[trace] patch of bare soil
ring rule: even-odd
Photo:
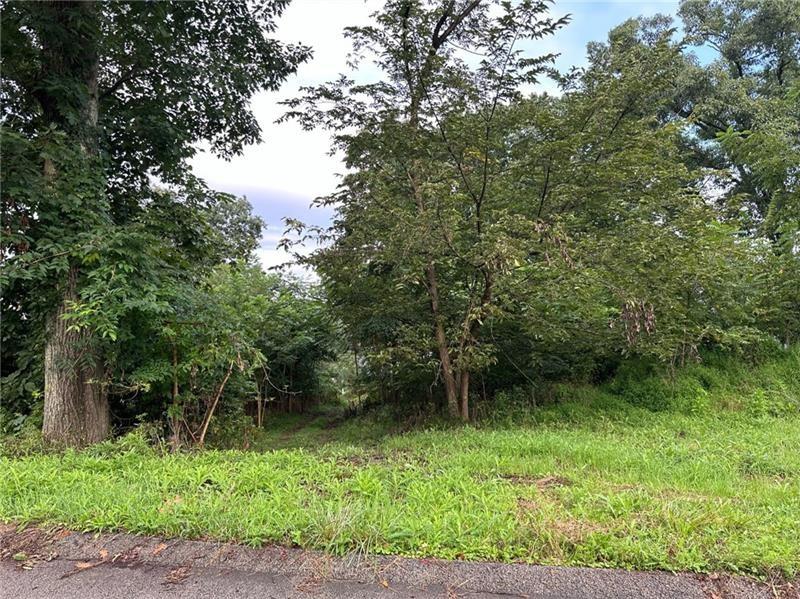
[[[502,474],[498,477],[517,485],[534,486],[541,490],[553,487],[571,486],[573,484],[571,480],[565,477],[554,475],[547,476],[539,478],[532,476],[509,474]]]
[[[34,527],[18,530],[14,525],[0,525],[0,559],[12,559],[21,569],[31,569],[38,563],[51,560],[57,557],[57,553],[51,550],[50,545],[55,541],[70,535],[70,531],[60,528],[56,528],[47,530]]]
[[[570,486],[573,484],[571,480],[565,477],[554,475],[552,476],[547,476],[536,480],[535,482],[536,486],[540,489],[544,489],[553,487],[557,487]]]
[[[726,599],[745,596],[747,587],[755,590],[762,585],[751,581],[747,582],[726,574],[714,573],[710,574],[700,574],[696,576],[709,599]],[[797,580],[789,581],[779,575],[775,575],[762,584],[768,588],[771,595],[776,599],[800,599],[800,584]]]
[[[518,509],[521,514],[526,515],[537,512],[541,509],[538,503],[530,499],[526,498],[521,498],[517,500],[517,505]]]

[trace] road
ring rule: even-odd
[[[206,597],[219,599],[274,598],[464,598],[525,597],[541,599],[762,599],[778,596],[797,598],[796,588],[775,589],[740,578],[613,570],[379,557],[355,557],[337,558],[317,552],[275,547],[256,549],[214,542],[173,540],[127,535],[88,535],[59,530],[49,532],[34,528],[19,533],[9,526],[0,526],[0,596],[4,599],[48,599],[161,598]]]

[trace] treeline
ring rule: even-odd
[[[388,2],[373,26],[348,29],[354,48],[384,71],[384,80],[369,86],[346,78],[312,89],[291,104],[291,116],[307,126],[331,129],[351,171],[328,202],[339,207],[334,228],[319,233],[332,243],[309,260],[321,275],[332,307],[363,359],[365,376],[401,402],[443,392],[450,414],[469,420],[471,400],[517,384],[532,385],[558,378],[602,379],[629,358],[676,366],[698,359],[704,347],[752,353],[796,342],[800,329],[800,7],[796,2],[686,0],[680,7],[680,23],[666,17],[632,19],[611,31],[606,42],[588,44],[588,66],[554,74],[551,56],[531,57],[536,40],[567,25],[546,3],[522,2],[496,7],[475,3],[450,3],[450,13],[435,4]],[[523,94],[525,86],[549,75],[559,82],[560,94]]]
[[[299,411],[336,394],[321,374],[342,348],[339,327],[329,313],[318,289],[298,279],[264,272],[253,256],[261,235],[261,223],[245,200],[211,192],[178,220],[170,211],[183,208],[183,200],[163,191],[162,202],[147,207],[137,235],[128,232],[121,237],[94,241],[86,263],[97,266],[63,314],[69,334],[92,331],[92,342],[76,346],[80,352],[99,352],[103,357],[102,370],[85,384],[101,385],[109,415],[93,423],[123,431],[142,421],[161,423],[173,447],[204,444],[210,433],[240,437],[245,423],[261,425],[269,412]],[[47,367],[47,356],[42,357],[43,322],[30,318],[23,305],[14,305],[11,298],[32,300],[40,290],[36,265],[25,257],[16,259],[5,272],[8,308],[3,321],[3,415],[8,433],[16,431],[29,419],[41,426],[43,368]],[[87,356],[78,356],[78,363],[93,367]],[[163,225],[177,227],[168,237]]]
[[[254,257],[263,226],[247,202],[209,190],[187,165],[202,142],[219,156],[230,157],[261,138],[260,128],[248,105],[256,90],[275,89],[311,55],[307,47],[279,43],[269,36],[287,3],[279,0],[259,3],[159,2],[110,3],[94,2],[2,2],[2,258],[2,428],[14,431],[26,421],[40,422],[46,443],[75,446],[96,442],[142,418],[160,422],[176,446],[188,442],[202,444],[221,414],[233,418],[255,402],[257,418],[270,401],[318,394],[317,366],[334,352],[335,328],[315,290],[261,271]]]
[[[557,3],[389,0],[367,27],[347,28],[356,60],[372,61],[383,76],[372,84],[341,77],[287,102],[287,119],[330,130],[348,169],[337,191],[324,201],[338,210],[328,230],[291,226],[324,243],[307,261],[322,282],[314,287],[261,272],[253,257],[262,226],[245,201],[208,190],[186,164],[201,140],[226,157],[261,137],[247,102],[257,89],[275,89],[310,53],[268,38],[285,3],[3,3],[3,282],[2,412],[7,428],[39,413],[46,441],[74,446],[95,442],[139,416],[163,423],[174,444],[203,444],[212,430],[245,415],[260,423],[270,398],[286,409],[320,398],[345,395],[440,407],[467,421],[476,398],[491,402],[498,392],[560,380],[602,381],[625,363],[643,362],[675,367],[697,360],[705,349],[751,355],[796,343],[800,334],[800,3],[684,0],[677,23],[665,16],[627,21],[588,47],[587,66],[557,73],[552,55],[536,56],[536,41],[569,25]],[[558,94],[530,93],[547,76],[558,85]]]

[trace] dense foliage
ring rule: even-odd
[[[209,190],[190,170],[187,163],[202,141],[223,158],[260,139],[260,128],[248,105],[255,91],[276,88],[309,54],[308,48],[280,43],[269,37],[286,0],[257,3],[153,2],[119,3],[79,2],[39,3],[9,1],[2,4],[3,295],[3,412],[25,414],[43,403],[44,435],[53,444],[84,445],[108,435],[112,411],[119,417],[142,414],[159,417],[170,399],[170,422],[187,421],[185,429],[201,443],[228,379],[237,384],[235,373],[251,373],[276,355],[264,305],[291,312],[283,297],[291,294],[304,322],[310,301],[291,291],[291,284],[248,270],[263,227],[246,202]],[[308,357],[282,354],[275,366],[303,364],[304,372],[328,352],[323,324],[317,324]],[[250,293],[262,294],[248,312],[233,304]],[[310,392],[312,383],[305,380],[302,393]],[[249,277],[245,292],[238,277]]]
[[[322,279],[319,287],[261,271],[253,258],[263,226],[246,201],[208,189],[187,165],[201,142],[226,158],[261,138],[248,101],[257,90],[275,89],[311,54],[308,48],[279,43],[270,37],[287,2],[2,2],[2,413],[4,429],[17,430],[25,422],[41,424],[48,442],[83,446],[142,420],[157,422],[176,448],[260,425],[271,410],[301,410],[322,398],[373,399],[443,411],[466,420],[510,397],[547,396],[558,381],[601,382],[619,372],[691,366],[711,351],[762,357],[800,339],[800,4],[791,0],[683,0],[677,22],[664,16],[627,21],[587,48],[587,65],[559,74],[551,56],[535,53],[538,40],[570,25],[550,1],[388,0],[369,26],[347,28],[354,67],[370,60],[382,76],[372,83],[344,75],[288,101],[286,118],[330,130],[348,169],[338,189],[323,201],[338,210],[332,227],[322,230],[291,224],[324,242],[307,260]],[[545,76],[558,82],[557,95],[532,91]]]
[[[389,2],[375,17],[375,26],[347,30],[358,58],[370,57],[383,74],[381,83],[358,84],[344,76],[291,102],[288,116],[308,126],[333,129],[350,171],[329,201],[339,212],[332,229],[317,232],[331,243],[310,259],[364,364],[364,378],[385,394],[406,401],[425,396],[431,385],[443,391],[451,414],[469,418],[469,399],[520,383],[537,386],[557,378],[601,379],[627,358],[678,366],[699,359],[702,349],[754,352],[797,340],[800,282],[798,157],[798,22],[800,7],[794,2],[757,3],[686,0],[680,11],[686,37],[680,39],[675,24],[666,16],[628,21],[611,31],[607,42],[588,45],[588,66],[560,75],[547,68],[550,57],[530,58],[518,45],[554,32],[567,21],[550,19],[544,2],[518,2],[492,12],[478,3]],[[560,81],[560,95],[523,94],[524,87],[547,72]],[[703,66],[692,51],[692,43],[717,52],[719,58]]]

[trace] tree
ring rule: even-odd
[[[98,441],[108,434],[107,361],[101,350],[103,333],[96,324],[108,321],[107,315],[93,310],[86,300],[120,306],[113,297],[126,287],[127,306],[155,301],[139,276],[122,275],[149,271],[141,262],[154,253],[125,250],[135,238],[143,246],[142,215],[160,195],[152,186],[154,176],[166,185],[189,190],[174,197],[199,198],[203,184],[193,178],[186,163],[202,140],[221,156],[230,156],[260,138],[259,126],[248,108],[249,98],[260,89],[275,89],[309,54],[308,48],[283,45],[267,37],[288,1],[277,0],[257,5],[242,3],[172,2],[103,3],[95,2],[3,2],[2,9],[3,149],[4,256],[9,266],[3,285],[18,294],[9,301],[42,331],[44,362],[44,436],[55,444],[78,446]],[[105,329],[106,337],[113,337],[113,328]]]
[[[345,152],[347,166],[356,172],[345,177],[340,190],[329,201],[342,203],[333,246],[317,255],[314,262],[326,279],[384,277],[399,292],[425,298],[427,317],[399,328],[403,346],[425,357],[433,348],[450,416],[469,420],[470,377],[492,359],[479,343],[481,325],[494,308],[494,291],[498,277],[508,267],[507,234],[486,218],[487,207],[504,202],[497,186],[505,153],[505,105],[519,97],[521,87],[535,82],[547,68],[553,56],[527,57],[519,45],[553,33],[567,20],[546,17],[547,1],[502,2],[393,0],[372,17],[377,25],[346,29],[358,61],[369,55],[384,75],[381,83],[358,85],[343,76],[332,84],[304,90],[306,95],[288,103],[292,109],[286,118],[298,118],[305,127],[323,126],[336,131],[336,145]]]
[[[259,265],[229,260],[207,269],[195,270],[190,278],[165,280],[161,294],[168,306],[159,317],[143,311],[129,311],[119,329],[125,353],[113,361],[115,368],[110,377],[117,392],[116,411],[131,419],[144,416],[150,421],[163,422],[174,449],[190,443],[202,445],[220,429],[215,424],[229,422],[246,429],[245,407],[256,406],[256,423],[262,424],[267,401],[278,399],[272,406],[301,408],[318,393],[321,363],[334,356],[337,331],[313,288],[264,272]]]
[[[671,114],[676,82],[683,75],[686,64],[669,18],[628,21],[610,33],[608,43],[589,45],[589,66],[561,77],[562,96],[542,94],[525,98],[518,90],[525,69],[496,70],[482,61],[474,72],[457,52],[478,51],[473,38],[457,41],[458,49],[427,71],[422,58],[403,63],[405,53],[388,43],[418,29],[403,22],[419,5],[402,3],[378,18],[382,26],[398,28],[383,39],[384,29],[355,30],[356,48],[387,48],[378,63],[392,75],[381,85],[355,85],[343,79],[334,85],[308,90],[290,114],[309,126],[333,127],[350,171],[329,201],[338,203],[334,229],[322,232],[331,243],[312,257],[335,310],[361,352],[368,373],[384,388],[422,395],[431,382],[442,385],[450,414],[469,417],[470,382],[479,372],[493,384],[514,369],[527,377],[588,375],[627,355],[675,363],[695,358],[703,345],[742,345],[762,338],[755,315],[764,290],[757,265],[765,259],[761,246],[738,240],[736,227],[723,221],[701,194],[705,172],[686,159],[686,122]],[[502,56],[541,68],[498,43],[490,46]],[[421,70],[428,77],[417,102],[412,90]],[[491,90],[507,73],[510,78],[496,102]],[[422,20],[433,31],[442,16],[435,12]],[[424,29],[408,39],[428,40]]]
[[[684,74],[680,77],[676,113],[694,123],[696,136],[690,140],[699,163],[728,171],[720,183],[725,186],[724,193],[717,194],[719,202],[733,218],[749,217],[748,228],[754,233],[775,239],[784,223],[795,219],[800,212],[800,188],[798,184],[798,166],[800,162],[800,15],[800,4],[792,0],[683,0],[679,11],[689,43],[713,49],[718,56],[710,65],[702,67],[695,61],[688,61]]]
[[[672,82],[684,66],[680,50],[672,42],[671,21],[660,17],[648,22],[630,21],[611,31],[608,42],[589,44],[589,66],[563,79],[561,97],[536,96],[514,103],[507,144],[509,149],[504,180],[505,211],[518,219],[506,231],[515,242],[514,268],[497,281],[495,314],[488,320],[499,368],[492,367],[490,386],[522,375],[529,381],[541,381],[543,377],[586,377],[631,354],[670,362],[696,356],[698,347],[708,343],[733,344],[759,335],[749,314],[759,296],[752,276],[758,253],[737,241],[735,228],[722,222],[699,192],[698,173],[684,165],[684,123],[661,119],[670,106]]]

